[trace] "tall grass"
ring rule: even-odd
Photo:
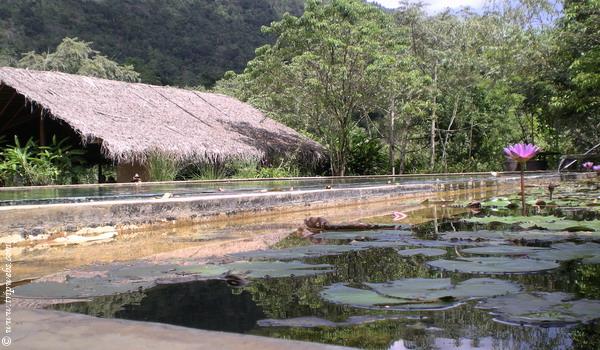
[[[179,162],[168,156],[157,152],[151,152],[147,157],[147,162],[146,164],[150,181],[171,181],[175,180],[178,174],[181,169]]]

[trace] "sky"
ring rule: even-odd
[[[471,7],[475,9],[479,8],[485,4],[485,0],[422,0],[422,3],[429,4],[426,8],[429,13],[436,13],[442,11],[447,8],[458,9],[464,7]],[[371,2],[375,2],[389,8],[394,8],[398,6],[399,0],[370,0]]]

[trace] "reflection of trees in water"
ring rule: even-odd
[[[399,339],[405,340],[405,346],[413,346],[418,349],[435,349],[435,338],[453,339],[457,342],[469,342],[473,347],[483,341],[490,343],[497,349],[536,349],[569,348],[571,343],[570,330],[566,328],[542,328],[511,326],[495,322],[486,310],[474,309],[475,302],[445,311],[417,312],[402,312],[408,316],[426,316],[419,320],[404,319],[380,321],[356,326],[332,328],[325,327],[311,328],[260,328],[251,332],[256,334],[366,348],[386,348]],[[307,316],[315,316],[338,322],[346,320],[350,316],[365,314],[391,314],[385,312],[359,309],[326,303],[318,296],[323,287],[341,281],[353,283],[367,282],[379,282],[403,278],[420,277],[450,277],[457,281],[479,276],[474,275],[432,271],[424,266],[425,257],[402,258],[392,249],[376,249],[343,255],[317,258],[314,262],[335,264],[337,273],[300,279],[294,278],[258,280],[247,287],[256,303],[262,308],[268,318],[289,318]],[[520,283],[527,290],[561,290],[576,291],[574,281],[582,280],[582,271],[590,271],[589,267],[572,263],[563,265],[557,272],[544,274],[494,275],[488,277],[507,279]],[[600,275],[600,269],[591,269],[587,290],[600,290],[600,284],[595,282]]]
[[[349,327],[332,328],[328,327],[312,328],[263,328],[253,331],[253,334],[292,339],[323,342],[339,345],[373,349],[387,349],[394,341],[403,340],[405,346],[417,349],[435,349],[436,338],[454,339],[456,344],[467,343],[474,347],[484,343],[492,343],[495,349],[553,349],[568,348],[570,343],[569,329],[558,329],[523,327],[505,325],[492,321],[490,316],[484,311],[475,309],[469,305],[464,305],[447,311],[421,312],[406,312],[401,314],[410,315],[418,315],[428,317],[420,320],[403,319],[382,321]]]
[[[396,312],[376,311],[326,303],[319,295],[324,287],[340,281],[356,287],[365,282],[381,282],[405,278],[452,278],[455,282],[482,276],[431,270],[423,263],[430,259],[420,256],[400,257],[392,247],[352,252],[347,254],[307,259],[307,263],[325,263],[335,265],[337,272],[306,277],[256,279],[243,289],[232,289],[220,280],[156,287],[143,292],[97,298],[91,302],[55,306],[56,309],[105,317],[113,317],[169,323],[191,327],[239,332],[365,348],[387,348],[397,340],[402,340],[405,347],[419,349],[436,349],[436,339],[442,338],[475,347],[479,344],[497,349],[550,349],[556,348],[595,349],[600,340],[600,325],[582,325],[574,329],[560,328],[542,328],[511,326],[494,322],[487,311],[474,308],[476,301],[446,311]],[[526,291],[563,291],[575,293],[581,297],[600,299],[600,265],[585,265],[570,261],[551,273],[512,275],[484,275],[491,278],[507,279],[523,285]],[[341,322],[358,315],[401,315],[418,317],[380,321],[344,327],[288,328],[258,328],[255,321],[265,318],[285,319],[310,316]],[[457,252],[450,247],[448,258],[456,258]],[[442,222],[439,227],[446,230],[448,223]]]

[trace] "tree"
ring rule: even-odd
[[[556,57],[557,73],[554,81],[556,90],[551,102],[551,106],[554,112],[552,116],[559,127],[566,131],[565,136],[569,138],[580,151],[586,150],[600,142],[600,1],[594,0],[567,0],[564,5],[565,16],[561,21],[554,37],[557,47]]]
[[[38,54],[34,52],[25,53],[17,63],[17,67],[41,70],[58,71],[67,73],[83,75],[115,80],[119,80],[131,82],[139,82],[139,75],[131,65],[121,65],[101,55],[90,47],[91,43],[78,40],[77,38],[70,38],[66,37],[58,46],[54,52]]]
[[[381,63],[386,57],[389,31],[392,25],[391,17],[376,7],[358,0],[341,0],[323,1],[311,0],[306,3],[305,13],[300,17],[288,15],[264,30],[277,37],[275,44],[264,46],[257,50],[257,57],[249,63],[243,75],[246,82],[247,98],[291,125],[313,134],[329,148],[332,174],[344,176],[351,146],[350,132],[358,123],[368,117],[376,98],[377,86],[385,72]]]

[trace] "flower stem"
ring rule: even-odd
[[[525,164],[523,163],[521,163],[521,183],[520,181],[521,188],[521,192],[522,210],[523,216],[526,216],[527,212],[526,210],[525,195],[524,176],[524,168]]]

